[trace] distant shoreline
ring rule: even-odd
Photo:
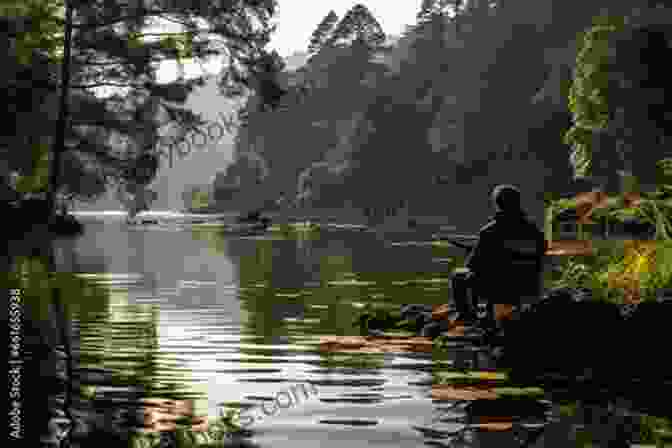
[[[375,228],[361,211],[354,209],[305,209],[299,210],[268,211],[263,214],[271,219],[273,224],[284,223],[311,222],[347,225],[370,226]],[[185,216],[204,219],[233,218],[243,213],[242,211],[229,210],[210,211],[193,210],[149,210],[136,215],[140,217],[167,218],[173,217],[177,218]],[[443,215],[411,215],[407,218],[416,222],[419,227],[432,227],[436,232],[465,233],[474,233],[469,229],[461,230],[451,223],[450,217]],[[79,217],[100,216],[123,218],[127,216],[127,212],[123,210],[107,210],[105,211],[73,211],[72,214]]]

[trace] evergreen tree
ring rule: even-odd
[[[155,149],[160,127],[171,124],[176,128],[178,142],[201,122],[198,116],[182,106],[193,87],[204,84],[204,78],[189,80],[180,79],[170,84],[158,84],[155,77],[156,62],[168,60],[204,59],[222,51],[214,48],[215,40],[222,40],[230,54],[229,62],[238,68],[237,79],[228,78],[223,89],[226,94],[235,94],[235,86],[247,83],[266,65],[264,48],[273,29],[267,22],[275,8],[275,0],[211,1],[203,2],[156,0],[148,7],[141,2],[115,1],[98,2],[69,0],[74,10],[71,75],[71,84],[67,92],[70,114],[65,133],[66,148],[62,159],[59,195],[90,197],[82,188],[98,191],[100,183],[128,185],[128,190],[138,189],[130,184],[146,185],[155,177],[159,155]],[[8,0],[0,9],[5,32],[2,36],[9,52],[4,59],[17,67],[14,71],[3,71],[4,95],[14,92],[11,104],[19,105],[32,104],[31,111],[15,115],[17,135],[2,140],[2,150],[10,161],[8,169],[30,179],[20,185],[36,191],[45,191],[44,176],[35,176],[37,164],[42,167],[49,158],[49,140],[53,138],[56,94],[59,88],[63,23],[61,3],[50,0]],[[148,22],[159,17],[181,25],[182,31],[170,33],[147,33]],[[68,184],[73,177],[73,170],[87,170],[97,181]],[[120,93],[105,97],[95,96],[92,89],[103,86],[117,88]],[[263,83],[251,86],[268,93]],[[25,127],[33,132],[18,132]],[[257,17],[251,20],[250,11]]]
[[[338,20],[337,14],[332,9],[322,20],[318,26],[312,34],[308,48],[308,51],[310,55],[317,53],[329,39],[333,31]]]
[[[346,13],[346,14],[338,24],[326,44],[330,46],[342,44],[349,44],[356,40],[366,43],[370,47],[374,48],[382,46],[386,40],[386,36],[378,22],[365,5],[357,4]]]

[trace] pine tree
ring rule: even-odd
[[[308,50],[311,55],[317,53],[329,39],[333,31],[338,20],[337,14],[332,9],[322,20],[318,26],[312,34]]]
[[[230,52],[230,63],[237,67],[237,78],[228,77],[222,83],[223,94],[235,95],[237,86],[248,84],[264,64],[264,48],[273,29],[267,22],[275,8],[275,0],[252,0],[217,2],[203,2],[154,0],[150,7],[142,6],[143,2],[107,1],[103,4],[80,0],[69,0],[74,10],[71,68],[71,82],[67,94],[70,112],[65,132],[65,144],[58,189],[60,196],[86,195],[86,188],[99,189],[99,182],[123,184],[147,184],[155,177],[160,154],[155,150],[160,127],[171,124],[176,128],[178,142],[201,122],[198,116],[182,106],[193,87],[204,84],[204,78],[177,81],[169,84],[157,84],[155,75],[156,61],[167,60],[201,59],[220,53],[213,46],[213,35],[222,38]],[[9,158],[10,171],[37,179],[35,168],[50,157],[39,137],[53,139],[55,107],[54,97],[59,89],[63,23],[61,4],[55,0],[7,0],[0,9],[0,20],[11,25],[2,36],[10,51],[3,59],[19,68],[11,73],[4,71],[0,81],[5,87],[5,94],[23,92],[12,104],[25,105],[21,100],[31,98],[32,110],[15,117],[17,136],[2,139],[0,148]],[[146,33],[146,25],[156,16],[180,24],[183,31],[175,33]],[[73,169],[85,169],[99,181],[71,183]],[[102,86],[118,88],[121,92],[104,98],[93,95],[93,89]],[[22,183],[43,192],[45,183],[36,180]],[[251,10],[260,19],[253,22],[248,14]],[[30,128],[32,132],[19,132],[23,127]]]
[[[366,6],[359,4],[355,4],[346,14],[338,24],[334,30],[326,45],[351,44],[355,40],[366,43],[369,47],[376,48],[382,46],[386,40],[386,36],[378,22]]]

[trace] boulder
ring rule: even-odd
[[[587,373],[592,376],[606,374],[609,378],[617,366],[618,355],[621,351],[621,339],[623,322],[618,306],[614,304],[592,300],[580,291],[569,289],[558,289],[552,291],[538,303],[531,306],[519,313],[517,317],[505,326],[504,345],[504,355],[500,362],[512,370],[512,374],[520,377],[532,377],[543,374],[554,373],[569,377],[579,377]]]
[[[428,305],[412,304],[401,306],[400,313],[401,320],[405,320],[411,323],[412,330],[419,332],[426,325],[432,321],[431,312],[432,314],[432,306]]]
[[[667,363],[667,327],[672,321],[672,300],[663,301],[643,302],[637,305],[631,313],[624,319],[623,337],[624,341],[621,352],[621,370],[624,376],[632,378],[645,378],[672,379],[672,370]]]

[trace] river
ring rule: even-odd
[[[473,354],[469,346],[457,346],[451,355],[437,359],[429,352],[346,354],[329,352],[319,348],[320,337],[359,335],[353,320],[359,310],[367,304],[394,309],[405,303],[441,304],[449,300],[449,272],[464,261],[461,249],[423,244],[390,244],[365,231],[339,230],[250,237],[223,235],[216,228],[185,225],[182,221],[191,217],[178,214],[162,214],[160,225],[128,226],[120,214],[80,214],[86,230],[83,236],[55,242],[56,266],[63,279],[67,316],[71,325],[78,367],[115,372],[114,379],[95,385],[95,399],[114,407],[113,399],[132,389],[141,389],[143,397],[194,399],[196,414],[214,416],[228,409],[242,408],[262,417],[259,406],[302,384],[310,385],[311,394],[286,406],[280,405],[249,426],[253,441],[263,447],[319,446],[340,448],[345,443],[351,448],[375,445],[381,447],[449,446],[447,434],[464,427],[464,422],[445,419],[446,415],[461,415],[431,396],[434,373],[450,374],[472,367]],[[552,403],[551,414],[560,416],[534,446],[580,446],[577,432],[590,434],[582,439],[597,438],[604,425],[621,435],[625,416],[615,417],[613,403],[600,424],[590,416],[608,407],[587,405],[578,398],[569,403]],[[465,446],[521,446],[514,437],[525,431],[530,434],[553,419],[531,419],[516,431],[488,430],[470,432],[464,439]],[[26,299],[27,313],[50,313],[38,304],[32,312]],[[627,404],[621,414],[631,414]],[[494,369],[485,359],[483,366]],[[567,442],[553,442],[559,437]]]

